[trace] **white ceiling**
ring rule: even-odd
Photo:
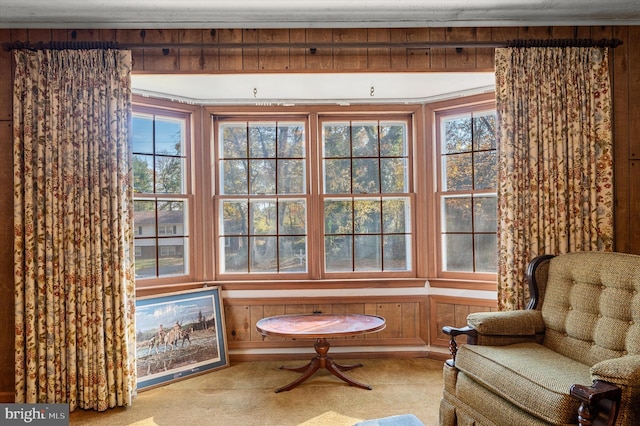
[[[107,0],[0,0],[0,28],[270,28],[327,28],[422,27],[580,25],[640,25],[640,1],[636,0]]]

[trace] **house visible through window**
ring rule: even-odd
[[[137,278],[149,278],[173,275],[183,275],[188,273],[189,258],[188,253],[189,241],[188,212],[189,204],[187,188],[188,162],[187,153],[188,115],[139,108],[134,110],[132,146],[133,157],[134,197],[134,221],[137,231],[135,236],[136,260],[135,272]]]

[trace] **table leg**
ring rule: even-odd
[[[362,366],[362,363],[344,365],[334,362],[332,358],[327,355],[330,345],[326,338],[317,338],[314,348],[317,354],[308,364],[298,367],[289,367],[281,366],[280,369],[299,372],[304,372],[299,378],[285,386],[276,389],[276,393],[290,390],[307,380],[310,377],[320,368],[325,368],[335,376],[349,384],[363,389],[372,390],[371,386],[359,382],[348,377],[341,372],[346,371]]]

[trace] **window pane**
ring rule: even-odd
[[[378,157],[378,130],[377,123],[352,123],[352,135],[353,157]]]
[[[441,150],[443,154],[470,152],[472,148],[472,130],[471,126],[472,122],[470,113],[463,116],[449,118],[442,121],[441,134],[442,141],[441,146]]]
[[[134,200],[134,219],[135,227],[139,230],[136,236],[151,237],[156,237],[156,220],[155,201],[150,201]]]
[[[305,144],[304,123],[278,123],[278,158],[305,158]]]
[[[279,263],[281,272],[307,272],[306,245],[306,238],[302,237],[280,237],[279,242],[280,240],[279,255],[280,259]]]
[[[378,271],[382,270],[381,249],[381,235],[355,235],[355,263],[354,271]]]
[[[141,239],[135,241],[135,246],[137,251],[140,250],[140,256],[136,256],[135,261],[135,274],[136,278],[147,278],[156,276],[156,239]]]
[[[497,148],[496,139],[496,117],[495,112],[490,111],[485,113],[475,114],[473,119],[474,129],[473,137],[474,141],[474,150],[494,150]]]
[[[275,123],[265,123],[261,124],[257,123],[251,123],[249,126],[249,158],[275,158],[276,146],[276,127]]]
[[[285,200],[286,201],[279,201],[278,205],[279,211],[279,235],[306,235],[306,204],[305,200],[293,200],[289,201]]]
[[[146,155],[134,154],[132,159],[133,181],[134,191],[138,193],[145,193],[150,194],[154,192],[153,173],[153,165],[154,157],[151,155]]]
[[[244,158],[248,157],[247,148],[247,129],[246,123],[241,124],[220,124],[220,130],[222,141],[221,146],[222,158]]]
[[[353,159],[353,168],[352,172],[353,176],[353,193],[358,194],[364,194],[379,193],[380,191],[379,172],[380,174],[379,165],[379,160],[377,159]]]
[[[334,160],[328,159],[324,161],[324,178],[325,194],[336,194],[338,193],[345,194],[351,193],[351,164],[350,160]]]
[[[248,237],[222,237],[223,245],[222,244],[223,249],[221,254],[224,256],[221,268],[222,272],[233,273],[248,273]]]
[[[475,239],[475,247],[476,263],[475,268],[477,272],[488,272],[493,273],[497,272],[497,239],[496,234],[476,234]]]
[[[326,200],[324,209],[325,229],[325,234],[350,234],[353,232],[352,211],[352,201],[334,200]]]
[[[383,219],[383,233],[411,233],[410,218],[410,213],[409,198],[393,198],[391,199],[383,199],[382,203]]]
[[[151,117],[134,115],[132,121],[132,149],[134,153],[154,154],[153,145],[153,118]]]
[[[186,274],[187,272],[185,267],[188,244],[188,238],[164,238],[159,240],[159,254],[158,259],[159,265],[159,275],[163,276],[174,275],[179,275]]]
[[[385,235],[383,238],[384,247],[383,245],[383,269],[389,271],[405,271],[411,269],[411,244],[409,235]]]
[[[250,160],[250,171],[251,187],[250,194],[275,194],[276,184],[276,160]]]
[[[349,235],[345,236],[325,236],[325,270],[328,272],[342,272],[353,271],[352,258],[352,236]]]
[[[445,234],[443,237],[443,251],[445,258],[443,263],[445,270],[452,271],[473,272],[473,236],[470,234]]]
[[[497,178],[497,170],[498,168],[496,151],[490,151],[486,152],[476,152],[474,159],[474,165],[475,187],[477,189],[491,189],[496,188]]]
[[[473,188],[472,161],[472,153],[460,154],[448,155],[443,157],[443,171],[444,175],[443,184],[443,191],[469,190]]]
[[[490,196],[478,196],[474,197],[474,232],[496,232],[497,228],[497,197],[494,195]]]
[[[353,204],[354,208],[354,232],[358,234],[381,233],[381,210],[380,212],[381,205],[380,201],[376,199],[372,200],[355,200]]]
[[[408,192],[408,173],[407,158],[381,158],[381,165],[382,193],[403,193]]]
[[[185,189],[183,185],[185,181],[184,177],[185,169],[185,159],[181,157],[176,157],[156,156],[155,159],[156,181],[156,193],[177,194],[185,193]]]
[[[248,203],[245,201],[224,201],[222,204],[222,222],[221,227],[223,235],[248,235]]]
[[[278,176],[278,194],[301,194],[305,193],[305,179],[304,160],[277,160]]]
[[[472,220],[471,197],[444,197],[444,208],[442,224],[443,226],[442,232],[472,232]]]
[[[407,149],[406,128],[405,123],[380,123],[380,155],[384,157],[403,157],[408,155]]]
[[[251,209],[251,220],[250,218],[251,229],[250,234],[255,235],[276,235],[276,230],[277,219],[276,212],[276,203],[273,201],[270,202],[266,201],[253,201],[250,203]]]
[[[251,264],[251,272],[277,272],[277,237],[250,237],[251,250],[250,254]]]
[[[165,235],[167,234],[166,229],[170,230],[169,235],[178,235],[183,236],[189,234],[186,232],[187,226],[185,204],[183,201],[166,201],[158,202],[158,229],[165,229]]]
[[[222,171],[222,188],[223,194],[236,195],[240,195],[247,194],[248,170],[248,160],[223,160],[221,169]]]
[[[345,123],[325,123],[323,127],[323,154],[324,158],[351,157],[350,127],[349,122]]]
[[[178,156],[184,155],[183,149],[184,145],[184,122],[180,120],[163,119],[157,118],[155,124],[155,135],[156,139],[155,154]]]

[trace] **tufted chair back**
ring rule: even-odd
[[[544,345],[555,351],[584,364],[592,366],[601,361],[630,354],[640,355],[640,256],[619,253],[597,252],[577,252],[555,257],[550,261],[544,299],[541,310],[546,327]]]

